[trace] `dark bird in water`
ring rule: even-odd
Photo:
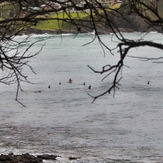
[[[82,84],[85,85],[85,82]]]
[[[34,91],[34,93],[41,93],[41,90],[37,91]]]
[[[91,89],[91,85],[89,85],[88,89]]]
[[[147,83],[149,86],[150,82],[150,81],[148,81]]]
[[[48,87],[50,90],[51,86],[51,85],[49,85]]]
[[[72,79],[70,77],[69,82],[70,83],[72,83]]]
[[[59,82],[59,85],[61,85],[61,82]]]

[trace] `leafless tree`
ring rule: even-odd
[[[28,59],[29,59],[37,54],[28,55],[28,49],[33,45],[31,45],[23,52],[19,53],[19,48],[23,42],[16,42],[13,37],[21,33],[30,29],[35,29],[34,26],[40,21],[53,20],[57,20],[60,27],[61,25],[60,21],[70,24],[70,31],[76,32],[76,34],[83,32],[94,31],[94,38],[92,42],[97,38],[102,48],[108,50],[112,56],[114,55],[114,51],[116,48],[119,53],[119,59],[116,64],[112,65],[110,64],[104,65],[100,71],[94,69],[90,66],[87,66],[96,73],[105,74],[105,77],[112,77],[112,82],[111,86],[108,86],[108,89],[102,93],[96,96],[89,96],[93,97],[93,101],[102,96],[113,91],[119,87],[120,79],[121,81],[120,73],[124,65],[124,61],[130,50],[134,48],[147,46],[157,48],[163,50],[163,44],[150,41],[147,41],[142,38],[136,39],[129,39],[124,36],[122,32],[124,29],[133,30],[138,30],[142,32],[147,32],[151,30],[154,30],[162,33],[163,29],[163,23],[162,8],[160,11],[160,6],[162,5],[161,1],[153,0],[126,0],[118,7],[110,6],[105,6],[102,1],[98,0],[84,0],[80,1],[74,0],[48,0],[50,1],[40,0],[35,1],[29,0],[12,0],[8,1],[14,6],[14,15],[12,12],[12,16],[4,19],[0,21],[0,30],[1,34],[0,39],[1,43],[0,50],[1,70],[4,71],[5,69],[8,71],[8,75],[0,79],[2,83],[8,84],[16,80],[18,86],[17,89],[16,101],[18,97],[18,93],[21,88],[20,84],[21,80],[28,81],[26,76],[21,73],[22,68],[27,65],[33,72],[32,68],[28,64]],[[105,34],[111,32],[118,40],[117,45],[114,50],[101,40],[100,34],[104,33]],[[63,32],[67,32],[67,28],[65,31],[61,26],[57,33]],[[144,24],[142,28],[137,27],[138,21],[140,25]],[[61,12],[64,16],[62,17],[56,16]],[[76,13],[76,17],[72,16],[72,13]],[[81,13],[85,14],[84,19],[81,15]],[[145,58],[150,60],[155,58],[148,57],[150,58]],[[50,15],[56,15],[55,17],[51,17]],[[12,55],[11,52],[15,52]]]
[[[121,70],[124,65],[124,61],[129,51],[134,48],[147,46],[163,50],[163,44],[161,43],[155,43],[157,42],[143,40],[143,38],[134,40],[135,39],[126,39],[116,24],[116,22],[111,19],[109,19],[107,14],[106,12],[105,18],[107,21],[114,34],[120,42],[117,44],[117,48],[119,52],[120,58],[117,63],[118,64],[112,65],[108,64],[108,65],[103,66],[101,71],[97,71],[92,68],[89,66],[95,73],[106,74],[106,77],[111,76],[109,75],[114,74],[113,76],[112,85],[105,91],[103,93],[93,97],[93,101],[97,99],[99,97],[111,92],[112,91],[114,91],[119,88],[119,83],[121,79],[119,76]],[[150,29],[153,30],[163,33],[163,19],[162,12],[163,11],[159,10],[160,5],[162,5],[163,9],[163,4],[160,3],[162,2],[160,1],[153,1],[133,0],[128,0],[118,10],[114,10],[113,13],[119,16],[121,15],[122,19],[126,21],[126,23],[130,23],[130,22],[126,17],[126,15],[130,15],[139,18],[139,20],[144,22],[145,26],[144,32],[148,32]],[[138,57],[134,57],[137,58],[142,58],[148,60],[154,60],[163,59],[163,57],[155,58],[156,57],[151,58],[150,55],[148,58]],[[103,45],[106,46],[112,53],[112,51],[107,45]],[[99,38],[100,42],[102,41]],[[97,34],[98,36],[98,32],[96,32]]]
[[[21,3],[20,3],[16,1],[9,1],[11,2],[5,1],[1,1],[1,17],[2,15],[0,22],[0,64],[1,72],[0,83],[8,85],[17,83],[17,88],[15,100],[21,104],[23,105],[18,99],[18,95],[20,90],[22,90],[21,86],[21,82],[28,82],[29,84],[28,76],[25,75],[22,71],[24,67],[28,67],[34,74],[32,67],[28,64],[30,59],[37,55],[40,51],[42,47],[35,53],[29,53],[29,49],[37,42],[30,43],[28,47],[27,45],[26,48],[22,48],[26,43],[26,46],[29,42],[28,41],[28,37],[22,40],[17,40],[16,41],[15,36],[19,35],[28,25],[29,24],[28,20],[23,21],[22,18],[23,13],[20,7],[21,7]],[[13,12],[12,14],[10,13]]]

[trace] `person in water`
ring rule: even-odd
[[[70,85],[72,83],[72,79],[70,77],[69,81]]]

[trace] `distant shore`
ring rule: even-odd
[[[60,30],[43,30],[32,28],[28,28],[30,29],[22,30],[22,31],[18,33],[18,35],[22,35],[26,34],[24,35],[37,34],[66,34],[70,33],[72,34],[87,33],[92,33],[93,35],[94,31],[89,30],[85,30],[78,32],[77,30],[73,29],[68,29],[64,30],[66,29]],[[119,31],[122,32],[132,33],[133,32],[151,32],[156,31],[158,30],[150,29],[147,30],[143,29],[139,30],[135,30],[131,28],[119,28]],[[104,34],[108,34],[113,33],[113,31],[109,29],[110,30],[97,30],[99,35]]]

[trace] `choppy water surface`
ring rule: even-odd
[[[23,153],[28,152],[33,154],[42,153],[50,153],[62,156],[57,162],[107,162],[118,159],[140,162],[163,162],[163,81],[162,64],[158,64],[151,62],[146,62],[128,57],[125,63],[128,66],[123,69],[122,76],[123,77],[121,89],[116,92],[115,97],[108,95],[98,99],[92,104],[92,100],[87,94],[97,95],[108,87],[108,80],[101,82],[103,76],[95,74],[86,66],[89,65],[97,69],[110,61],[115,62],[107,51],[105,57],[101,48],[97,41],[85,46],[81,46],[92,40],[92,36],[83,34],[76,37],[72,35],[62,36],[32,36],[31,40],[36,41],[39,39],[46,39],[34,46],[32,51],[38,50],[43,43],[47,42],[40,54],[31,61],[31,64],[38,75],[29,74],[29,79],[36,84],[22,84],[24,92],[20,92],[19,98],[21,102],[27,106],[26,108],[14,101],[15,93],[15,85],[8,86],[0,85],[1,90],[0,95],[1,100],[0,113],[0,149],[1,153],[10,153],[8,152]],[[163,52],[156,49],[148,48],[133,49],[128,55],[151,56],[161,56]],[[162,42],[160,34],[155,33],[146,36],[148,39]],[[110,40],[111,36],[102,36],[103,40],[113,47],[117,43]],[[81,159],[73,161],[68,161],[69,156],[74,156]],[[141,34],[125,34],[129,37],[136,37]],[[73,81],[72,84],[67,83],[70,77]],[[92,90],[87,89],[90,84],[92,86]],[[52,89],[47,89],[50,84]],[[25,73],[30,73],[26,69]],[[22,39],[23,36],[16,39]],[[85,81],[86,85],[82,85]],[[149,85],[146,83],[150,81]]]

